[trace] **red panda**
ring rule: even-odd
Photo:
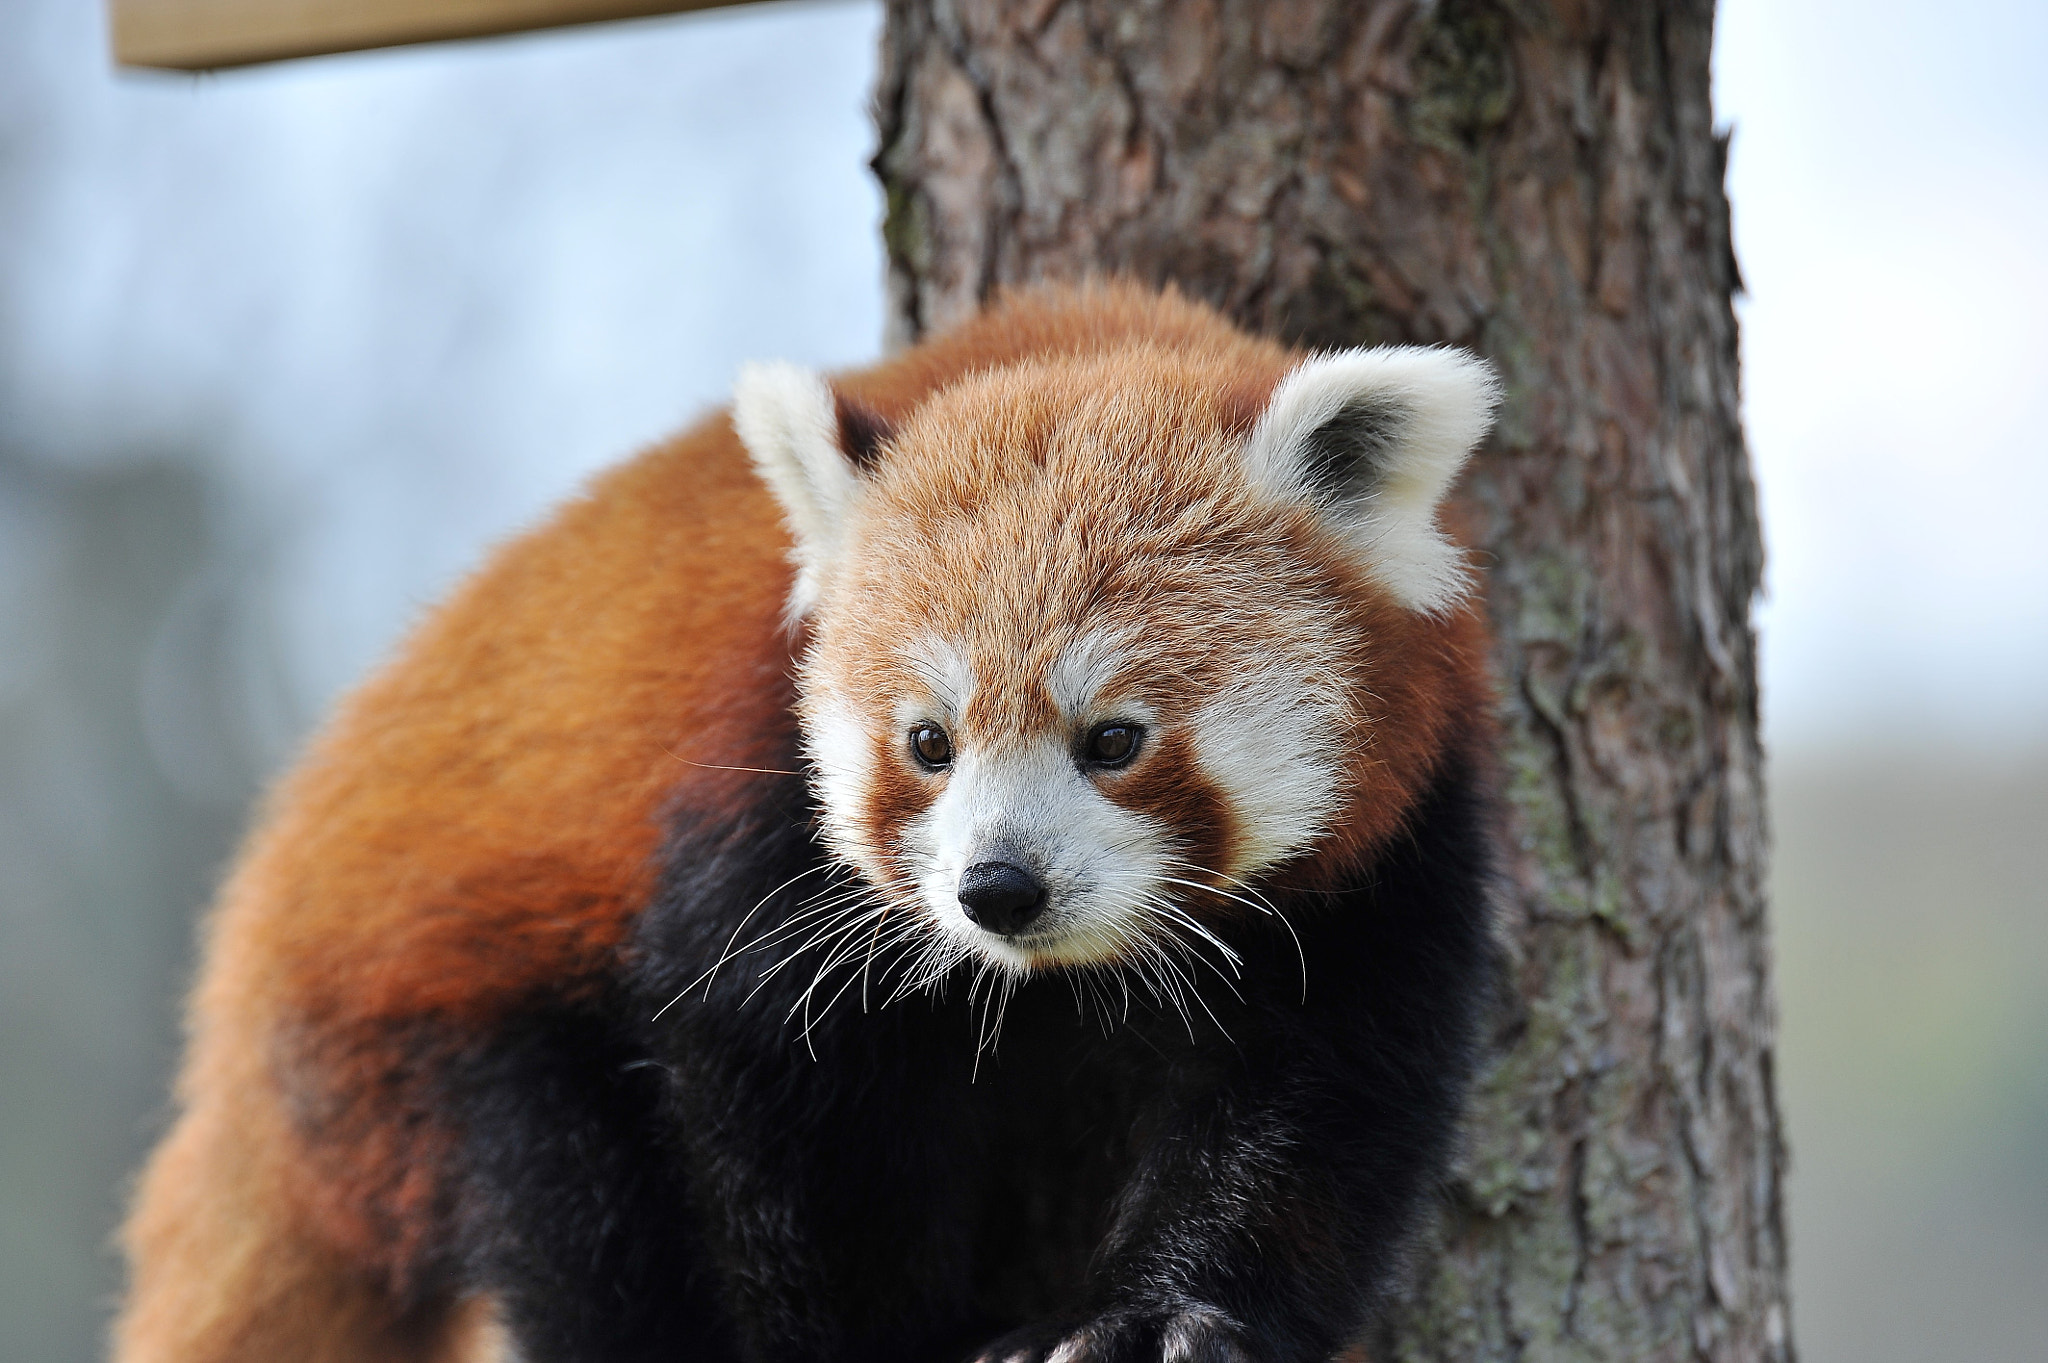
[[[952,333],[832,382],[785,365],[747,369],[731,411],[622,467],[493,559],[341,711],[271,798],[208,923],[174,1125],[144,1171],[124,1235],[132,1276],[115,1343],[122,1363],[270,1360],[1260,1360],[1326,1359],[1372,1323],[1449,1157],[1493,975],[1487,645],[1466,559],[1438,525],[1439,501],[1489,422],[1496,389],[1483,363],[1451,349],[1295,353],[1172,294],[1098,285],[1012,294]]]

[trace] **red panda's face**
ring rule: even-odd
[[[1435,395],[1377,388],[1361,450],[1298,448],[1360,404],[1324,401],[1301,416],[1303,368],[1261,410],[1233,411],[1225,378],[1170,354],[1144,352],[1024,365],[967,380],[931,399],[894,433],[872,467],[858,472],[833,451],[830,397],[785,370],[755,374],[742,392],[739,425],[796,528],[799,576],[791,605],[812,628],[800,678],[803,731],[826,841],[926,938],[923,968],[935,978],[965,959],[1021,971],[1115,960],[1166,973],[1190,954],[1229,953],[1212,932],[1219,911],[1260,912],[1259,876],[1315,847],[1358,801],[1373,742],[1376,621],[1389,611],[1441,609],[1428,595],[1390,606],[1386,578],[1454,599],[1462,570],[1434,530],[1385,514],[1362,535],[1342,480],[1356,478],[1382,514],[1401,497],[1385,413]],[[1486,415],[1484,379],[1447,354],[1474,414],[1454,436],[1461,458]],[[1406,563],[1375,563],[1366,549],[1406,536],[1422,549]],[[1422,509],[1429,516],[1449,472],[1441,469]],[[1361,475],[1352,458],[1379,457],[1387,467]],[[805,462],[801,440],[826,443]],[[799,451],[777,462],[778,439]]]

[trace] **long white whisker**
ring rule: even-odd
[[[888,906],[877,919],[874,930],[870,937],[861,972],[861,991],[862,1011],[865,1015],[869,1010],[868,1005],[869,981],[878,948],[883,940],[883,931],[888,922]]]
[[[846,980],[813,1016],[812,1005],[813,997],[833,968],[844,960],[850,960],[851,956],[842,956],[847,944],[843,937],[834,947],[831,954],[819,967],[810,986],[806,988],[799,1001],[804,1017],[804,1024],[800,1033],[815,1060],[816,1054],[811,1038],[814,1027],[831,1009],[860,976],[858,972],[850,972]]]
[[[833,915],[847,905],[872,897],[874,892],[864,885],[856,883],[845,887],[827,887],[801,903],[785,918],[727,954],[723,959],[771,948],[805,931]]]
[[[705,997],[708,1002],[711,981],[722,965],[732,957],[734,943],[756,913],[779,893],[809,875],[840,868],[830,862],[807,868],[786,880],[763,896],[748,912],[734,929],[723,951],[710,968],[688,984],[653,1016],[652,1021],[656,1021],[700,983],[705,984]]]
[[[1162,953],[1160,959],[1185,985],[1188,993],[1202,1009],[1223,1036],[1234,1045],[1234,1040],[1228,1030],[1216,1015],[1202,995],[1198,985],[1192,976]],[[1176,944],[1195,958],[1207,960],[1189,948],[1186,943],[1174,939]],[[1230,982],[1223,974],[1217,971],[1218,979],[1224,979],[1227,986]],[[1190,1036],[1193,1040],[1192,1029],[1190,1025]],[[1184,1021],[1187,1020],[1184,1011]],[[1213,962],[1210,967],[1214,969]]]
[[[801,944],[775,963],[763,976],[773,974],[814,948],[825,945],[825,965],[835,964],[834,958],[844,946],[847,938],[873,919],[887,911],[887,904],[875,905],[871,903],[864,908],[860,905],[849,905],[830,921],[820,926]]]
[[[860,913],[858,905],[848,905],[815,929],[805,941],[785,954],[762,972],[754,987],[742,1001],[743,1005],[748,1002],[777,975],[812,948],[829,940],[836,942],[848,932],[856,930],[865,923],[869,915],[880,910],[869,909],[867,913]]]
[[[987,1043],[987,1031],[991,999],[984,999],[976,1024],[977,1035],[973,1066],[970,1077],[970,1083],[977,1082],[979,1065]],[[971,1006],[984,981],[989,978],[994,968],[989,962],[982,962],[969,985],[968,998]]]
[[[1302,1002],[1306,1003],[1308,988],[1308,970],[1305,951],[1298,933],[1289,919],[1267,895],[1242,880],[1207,868],[1189,865],[1189,869],[1201,874],[1211,875],[1240,887],[1245,893],[1238,894],[1215,887],[1170,876],[1161,877],[1167,882],[1199,888],[1246,905],[1278,920],[1288,932],[1296,948],[1301,975]]]
[[[1190,1041],[1194,1039],[1191,1019],[1183,999],[1166,972],[1171,969],[1171,964],[1160,947],[1151,939],[1140,939],[1132,944],[1129,968],[1152,993],[1161,1006],[1171,1005],[1189,1031]]]
[[[1217,948],[1238,978],[1242,978],[1243,961],[1237,952],[1197,920],[1169,901],[1159,900],[1152,907],[1174,922],[1194,933],[1202,940]]]
[[[841,889],[830,898],[815,897],[792,913],[780,923],[750,941],[741,951],[757,951],[779,944],[841,914],[849,907],[877,902],[880,898],[878,892],[865,885],[857,884]]]

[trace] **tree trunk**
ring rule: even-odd
[[[1733,259],[1708,87],[1712,0],[891,0],[878,105],[895,326],[902,340],[962,318],[1002,284],[1111,271],[1178,284],[1253,327],[1313,346],[1398,342],[1468,345],[1493,358],[1509,392],[1498,430],[1464,481],[1463,527],[1488,568],[1512,827],[1509,918],[1518,993],[1476,1101],[1455,1192],[1418,1260],[1412,1296],[1369,1352],[1377,1359],[1790,1359],[1780,1122],[1775,1100],[1764,886],[1765,834],[1751,606],[1762,555],[1739,418]]]

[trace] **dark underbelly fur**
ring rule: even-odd
[[[957,1360],[1018,1326],[1090,1320],[1098,1313],[1220,1308],[1251,1357],[1272,1362],[1326,1358],[1368,1322],[1447,1162],[1494,978],[1488,902],[1490,811],[1470,769],[1444,771],[1411,830],[1362,883],[1343,892],[1275,896],[1301,941],[1270,917],[1250,916],[1222,934],[1245,960],[1235,993],[1204,967],[1190,1022],[1139,987],[1080,1003],[1064,978],[1037,978],[1010,998],[997,1046],[975,1057],[985,1014],[958,976],[939,999],[917,994],[880,1006],[898,977],[878,969],[863,987],[849,962],[815,996],[808,1033],[800,1000],[823,959],[820,946],[763,977],[801,939],[731,957],[708,983],[701,977],[724,952],[774,931],[824,882],[820,857],[797,781],[765,781],[748,813],[676,817],[665,887],[642,921],[626,971],[596,1003],[537,1007],[450,1071],[445,1092],[465,1131],[459,1273],[501,1295],[528,1363],[664,1360]]]

